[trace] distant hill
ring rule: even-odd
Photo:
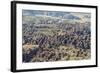
[[[61,22],[63,20],[68,22],[66,23],[73,23],[71,24],[76,23],[81,23],[90,22],[91,18],[91,17],[90,13],[84,13],[70,12],[66,12],[52,11],[45,11],[31,10],[23,10],[23,23],[36,23],[38,21],[48,20],[52,22],[56,21]]]

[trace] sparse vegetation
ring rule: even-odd
[[[23,39],[22,41],[23,41],[22,45],[23,43],[22,51],[23,49],[23,62],[41,62],[56,61],[60,61],[77,60],[90,59],[91,57],[91,41],[91,37],[90,22],[85,22],[83,23],[77,22],[75,20],[74,24],[70,18],[70,22],[69,23],[68,19],[63,18],[59,17],[49,16],[44,15],[46,16],[23,16],[23,31],[22,35]],[[82,19],[77,17],[77,21],[79,20],[80,21]]]

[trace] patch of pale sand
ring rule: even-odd
[[[26,44],[21,47],[25,50],[33,49],[39,47],[39,45],[27,44]]]
[[[59,46],[60,49],[71,49],[69,47],[65,46]]]
[[[59,46],[60,49],[66,49],[70,50],[79,51],[81,49],[77,48],[74,48],[74,47],[70,45],[71,46]]]

